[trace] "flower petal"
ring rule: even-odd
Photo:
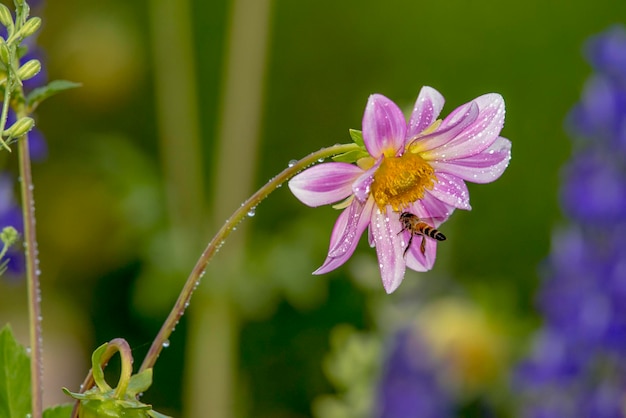
[[[418,152],[424,154],[430,150],[437,149],[452,141],[467,128],[475,122],[479,115],[479,109],[477,104],[470,102],[455,110],[455,112],[446,118],[435,132],[417,138],[410,149],[414,152]]]
[[[408,210],[417,216],[421,219],[436,227],[440,225],[448,219],[455,209],[455,208],[434,197],[432,194],[426,193],[423,199],[413,203]]]
[[[407,252],[405,258],[407,267],[418,272],[424,272],[432,269],[435,263],[437,246],[437,240],[427,237],[425,243],[425,251],[422,255],[420,248],[422,237],[416,236],[413,240],[411,247]]]
[[[358,176],[364,172],[361,169],[352,164],[336,162],[330,162],[311,167],[295,176],[289,182],[289,188],[296,197],[306,205],[314,207],[334,203],[346,198],[352,194],[352,184]]]
[[[398,233],[402,228],[397,213],[392,212],[391,208],[387,208],[386,213],[381,213],[379,209],[374,211],[370,227],[375,243],[382,280],[384,288],[387,293],[391,293],[397,289],[404,277],[406,267],[403,254],[404,248],[402,247],[403,239]]]
[[[465,183],[462,179],[454,175],[443,172],[438,172],[436,175],[438,180],[435,184],[432,190],[428,190],[427,192],[446,204],[459,209],[472,210],[469,201],[469,192]]]
[[[373,199],[363,205],[355,199],[350,206],[343,211],[338,218],[332,231],[328,255],[322,266],[312,273],[317,275],[326,273],[335,269],[343,264],[350,258],[357,246],[360,237],[371,220],[371,214],[374,204]]]
[[[409,141],[431,125],[438,117],[443,107],[445,100],[441,94],[436,90],[425,85],[420,91],[414,106],[408,125],[408,131],[406,135],[408,141]]]
[[[476,183],[488,183],[493,181],[500,177],[508,165],[511,157],[511,143],[507,138],[499,137],[491,146],[480,153],[469,157],[444,161],[431,161],[430,164],[435,169],[437,177],[441,175],[440,172],[446,172],[462,179]]]
[[[452,140],[439,147],[423,153],[422,157],[427,160],[444,160],[469,157],[478,154],[492,145],[497,139],[504,123],[505,109],[504,101],[501,95],[495,93],[491,93],[479,97],[473,101],[479,108],[479,114],[475,121],[461,132]],[[439,130],[444,129],[447,124],[443,123]]]
[[[370,192],[370,187],[374,180],[374,175],[381,163],[383,159],[379,159],[373,167],[364,172],[353,182],[352,187],[352,191],[356,198],[362,202],[364,202],[369,198]]]
[[[363,232],[370,223],[372,210],[374,206],[374,199],[369,199],[364,205],[357,200],[354,200],[349,207],[344,210],[340,216],[331,235],[331,242],[329,248],[328,256],[336,258],[344,254],[349,251],[353,251]]]
[[[406,131],[406,122],[403,114],[399,107],[392,101],[384,96],[379,94],[370,95],[364,114],[362,124],[362,131],[365,147],[372,157],[377,159],[384,154],[391,155],[396,155],[404,150],[404,142]]]

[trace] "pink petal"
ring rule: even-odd
[[[505,105],[502,97],[498,94],[493,93],[481,96],[473,101],[479,108],[479,114],[475,121],[460,132],[455,138],[441,146],[422,153],[422,157],[429,161],[463,158],[478,154],[489,147],[496,141],[504,123],[505,109]]]
[[[365,146],[371,156],[377,159],[386,153],[389,155],[396,155],[404,150],[404,142],[406,130],[406,122],[403,114],[399,107],[393,102],[384,96],[379,94],[370,95],[365,111],[362,123],[362,132]]]
[[[362,202],[364,202],[369,198],[370,192],[370,187],[374,179],[374,175],[381,163],[383,159],[379,159],[373,167],[364,172],[353,182],[352,187],[352,191],[356,198]]]
[[[434,197],[432,194],[426,193],[423,199],[413,203],[408,210],[417,216],[421,219],[436,227],[437,227],[447,220],[453,212],[455,208]]]
[[[352,194],[352,184],[358,176],[364,172],[361,169],[352,164],[336,162],[330,162],[311,167],[295,176],[289,182],[289,188],[296,197],[306,205],[314,207],[334,203],[346,198]]]
[[[431,161],[430,163],[439,177],[441,172],[449,173],[462,179],[476,183],[487,183],[498,179],[507,167],[511,157],[511,141],[500,136],[490,147],[475,155],[464,158],[445,161]]]
[[[312,273],[315,274],[323,274],[333,270],[345,263],[350,258],[357,246],[360,237],[370,221],[373,204],[373,200],[369,201],[364,205],[355,200],[339,216],[332,231],[328,255],[322,266]]]
[[[398,233],[402,228],[400,224],[398,214],[388,208],[384,214],[377,210],[374,211],[370,227],[375,243],[383,285],[387,293],[391,293],[397,289],[404,277],[406,267],[403,254],[404,248],[402,247],[403,239]]]
[[[438,180],[435,184],[432,190],[426,192],[448,205],[452,206],[459,209],[472,210],[469,201],[469,192],[464,181],[458,177],[444,172],[437,172],[436,175]]]
[[[475,122],[479,115],[479,109],[477,104],[471,102],[462,106],[442,122],[442,125],[434,132],[417,138],[413,144],[413,151],[423,153],[442,147],[453,140]]]
[[[407,139],[410,140],[419,134],[433,123],[439,115],[445,102],[443,96],[436,90],[425,85],[420,91],[414,106],[408,126]]]
[[[437,246],[437,240],[427,237],[426,238],[425,253],[422,255],[420,248],[422,237],[416,236],[413,240],[412,244],[405,257],[406,261],[406,266],[411,269],[420,272],[431,270],[435,263]]]
[[[338,257],[349,251],[353,252],[363,232],[369,224],[371,220],[371,215],[374,205],[374,199],[369,199],[364,205],[357,200],[353,200],[349,207],[344,210],[338,219],[331,235],[331,240],[328,255],[334,258]]]

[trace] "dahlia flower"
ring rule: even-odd
[[[426,271],[432,268],[435,260],[437,241],[418,232],[404,227],[400,219],[402,213],[408,212],[434,229],[444,222],[456,208],[470,210],[469,195],[465,182],[485,183],[493,181],[503,173],[510,159],[511,141],[499,136],[504,122],[505,107],[502,97],[497,94],[487,94],[459,107],[443,120],[437,119],[444,104],[444,97],[432,87],[422,87],[408,123],[399,107],[389,99],[379,94],[370,95],[364,114],[361,133],[353,130],[353,138],[362,148],[362,152],[337,161],[316,165],[298,174],[288,184],[294,195],[305,204],[313,207],[342,202],[334,207],[343,209],[333,228],[327,259],[313,274],[322,274],[333,270],[345,263],[354,251],[361,235],[369,226],[369,244],[376,248],[383,285],[388,294],[393,292],[403,280],[406,267],[418,271]],[[421,235],[412,240],[411,246],[406,248],[412,235]]]

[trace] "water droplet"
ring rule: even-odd
[[[290,160],[288,164],[289,167],[292,167],[297,164],[298,161],[296,160]]]
[[[317,161],[320,163],[322,163],[324,160],[324,158],[319,158]]]
[[[169,340],[165,340],[162,344],[163,349],[164,348],[168,348],[170,346],[170,342]]]
[[[255,209],[257,208],[251,208],[247,213],[248,216],[250,217],[254,217],[255,215]]]

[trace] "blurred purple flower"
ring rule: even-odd
[[[554,235],[551,254],[545,264],[543,282],[538,294],[538,307],[544,318],[544,328],[536,335],[530,355],[517,368],[513,382],[521,398],[522,417],[573,417],[615,418],[623,416],[624,394],[626,390],[626,241],[626,73],[626,32],[623,27],[614,27],[588,41],[586,52],[597,73],[586,84],[581,100],[568,115],[567,125],[573,137],[585,139],[576,144],[574,155],[562,172],[561,201],[563,210],[575,223]]]
[[[454,403],[441,383],[437,381],[437,376],[434,363],[429,355],[427,346],[420,343],[417,333],[410,330],[404,330],[396,334],[386,362],[383,366],[383,371],[379,384],[376,404],[377,409],[374,415],[378,418],[445,418],[454,416]]]
[[[0,230],[5,227],[10,226],[14,227],[20,234],[23,234],[23,223],[21,210],[14,198],[13,191],[13,180],[9,175],[0,173]],[[25,271],[24,255],[19,249],[19,245],[13,245],[6,253],[5,258],[9,259],[6,276],[10,277],[21,277]]]
[[[626,28],[622,25],[616,25],[603,32],[590,38],[585,46],[585,54],[588,60],[597,72],[607,75],[622,84],[622,88],[626,88],[626,52]]]
[[[572,158],[564,168],[561,189],[561,203],[563,211],[577,223],[605,227],[626,221],[626,169],[624,162],[605,152],[596,152],[592,150],[585,150]]]

